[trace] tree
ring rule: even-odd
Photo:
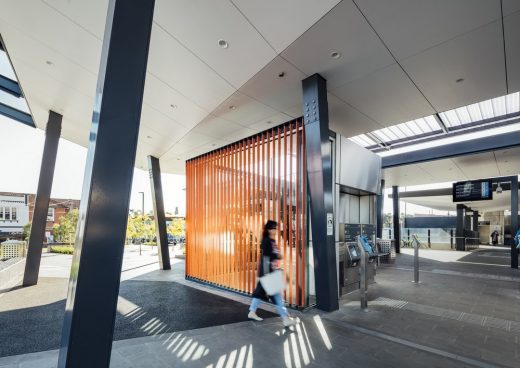
[[[78,221],[79,213],[78,209],[73,209],[67,213],[59,219],[58,224],[53,225],[53,234],[56,241],[60,242],[64,242],[72,244],[76,231]]]
[[[150,215],[145,215],[143,220],[143,217],[139,211],[132,211],[129,216],[127,225],[126,236],[128,240],[134,240],[139,239],[152,240],[155,235],[155,224]]]
[[[174,218],[170,224],[168,225],[167,232],[178,238],[179,237],[184,237],[185,235],[185,220],[182,218]]]
[[[23,239],[26,241],[28,241],[30,237],[31,229],[32,224],[31,223],[27,223],[23,228]]]

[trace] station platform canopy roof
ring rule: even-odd
[[[387,132],[388,127],[422,119],[431,130],[436,130],[439,116],[448,128],[458,126],[457,108],[520,92],[520,2],[513,0],[494,1],[482,0],[439,1],[435,0],[344,0],[228,1],[156,0],[136,165],[144,169],[147,155],[159,156],[163,172],[183,173],[185,160],[300,116],[302,112],[301,80],[317,72],[327,79],[331,129],[347,137]],[[51,109],[63,115],[62,137],[87,147],[91,121],[108,1],[49,0],[31,1],[3,0],[0,15],[0,34],[12,63],[36,127],[44,129]]]

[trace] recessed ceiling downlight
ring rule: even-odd
[[[237,107],[235,105],[231,105],[230,107],[229,105],[229,109],[234,110],[236,110]]]
[[[230,46],[229,45],[227,41],[223,39],[219,39],[218,41],[218,45],[222,48],[226,49]]]
[[[460,83],[464,81],[464,78],[458,78],[456,81],[456,83]]]
[[[332,53],[331,51],[330,57],[334,59],[339,59],[341,57],[341,53],[337,51],[333,51]]]

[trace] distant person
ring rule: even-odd
[[[517,249],[520,249],[520,230],[519,228],[515,235],[514,240],[515,244]]]
[[[493,246],[497,246],[498,243],[499,233],[497,230],[494,230],[491,235],[492,244]]]
[[[261,277],[279,268],[279,263],[282,258],[275,240],[277,233],[277,222],[270,220],[264,226],[261,245],[260,262],[258,272],[258,276]],[[281,318],[285,327],[293,326],[296,321],[289,316],[285,307],[284,307],[281,293],[269,296],[266,293],[260,282],[258,282],[253,294],[253,298],[249,310],[248,318],[258,321],[264,320],[255,313],[262,300],[267,301],[272,299]]]

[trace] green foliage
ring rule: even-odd
[[[67,246],[52,246],[50,247],[50,251],[51,253],[68,254],[73,254],[74,248],[75,247]]]
[[[53,233],[55,241],[60,242],[71,244],[75,241],[74,240],[79,214],[78,209],[73,209],[59,219],[59,224],[55,224],[53,227]]]
[[[185,219],[179,218],[174,218],[170,224],[168,225],[167,232],[175,236],[176,237],[181,236],[185,236]]]
[[[152,218],[148,215],[143,216],[138,212],[131,212],[128,218],[128,222],[127,227],[126,236],[128,240],[140,239],[151,240],[155,237],[155,224]]]
[[[23,228],[23,239],[26,241],[28,241],[30,237],[31,229],[32,224],[31,223],[27,223]]]

